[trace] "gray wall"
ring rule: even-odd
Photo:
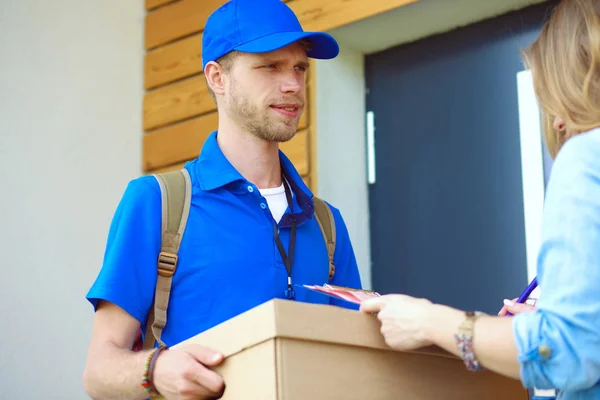
[[[0,248],[2,277],[0,281],[0,347],[0,399],[85,399],[81,378],[92,326],[93,310],[84,297],[101,264],[110,219],[128,179],[141,173],[141,111],[143,91],[143,29],[144,5],[142,1],[106,0],[102,1],[60,0],[56,1],[11,0],[0,2],[0,170],[2,179]]]
[[[340,209],[345,219],[354,248],[364,287],[371,288],[370,248],[368,218],[368,206],[366,172],[366,156],[364,119],[365,111],[363,54],[341,44],[340,56],[333,60],[321,61],[317,62],[317,108],[318,189],[319,195]]]

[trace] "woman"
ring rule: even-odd
[[[381,331],[390,346],[400,350],[408,350],[435,344],[463,358],[468,369],[477,370],[483,367],[522,381],[526,388],[559,389],[559,399],[600,399],[600,0],[564,0],[556,7],[537,40],[524,54],[525,61],[532,72],[535,90],[542,110],[546,143],[555,161],[546,195],[541,249],[538,260],[538,281],[542,294],[534,309],[512,316],[488,316],[462,311],[403,295],[387,295],[361,304],[361,311],[377,314],[382,323]]]

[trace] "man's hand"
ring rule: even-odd
[[[215,351],[197,344],[188,344],[169,350],[165,350],[158,356],[152,378],[153,383],[157,391],[167,400],[215,399],[221,397],[225,389],[225,385],[222,377],[209,368],[219,365],[223,360],[223,356]]]
[[[419,299],[404,295],[385,295],[380,297],[364,301],[361,305],[360,310],[364,312],[373,313],[377,313],[377,317],[381,322],[381,332],[387,344],[391,347],[398,350],[409,350],[427,346],[433,344],[427,339],[426,332],[427,324],[432,323],[433,313],[433,306],[431,302],[425,299]]]
[[[521,313],[530,312],[535,311],[535,306],[523,303],[516,303],[516,298],[512,300],[504,299],[504,305],[501,309],[498,314],[500,316],[506,316],[508,312],[514,315]]]
[[[128,398],[133,399],[146,399],[147,394],[142,386],[142,376],[149,351],[134,352],[130,350],[140,329],[140,322],[117,305],[107,302],[100,302],[94,318],[94,328],[83,380],[84,388],[91,398],[108,400]],[[168,400],[205,399],[222,397],[225,385],[221,376],[210,369],[223,361],[223,355],[215,351],[196,344],[189,344],[162,351],[158,356],[151,379],[156,389]]]

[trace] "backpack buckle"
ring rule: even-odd
[[[178,255],[166,252],[160,252],[158,259],[158,274],[164,277],[172,277],[175,271],[178,259]]]

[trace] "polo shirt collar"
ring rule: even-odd
[[[200,187],[203,191],[210,191],[238,182],[245,185],[247,182],[243,176],[234,168],[224,155],[219,146],[217,140],[217,130],[209,135],[204,144],[197,164],[196,173]],[[279,154],[284,175],[290,184],[294,197],[294,207],[296,218],[299,223],[313,217],[314,207],[312,200],[313,194],[305,184],[303,180],[287,156],[280,149]],[[291,216],[288,210],[280,222],[281,226],[291,225]]]
[[[244,181],[243,177],[231,164],[224,155],[219,146],[217,140],[217,131],[213,131],[207,138],[204,143],[197,165],[196,172],[201,189],[205,191],[210,191],[219,188],[236,181]]]

